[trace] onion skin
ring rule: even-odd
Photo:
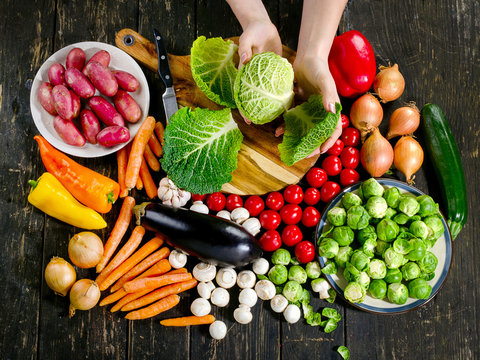
[[[49,288],[53,290],[56,294],[61,296],[65,296],[75,282],[76,278],[76,274],[75,270],[72,265],[60,257],[53,257],[47,265],[45,269],[45,280]]]
[[[414,104],[407,106],[401,107],[395,110],[392,114],[389,121],[389,127],[388,132],[386,138],[389,140],[397,136],[407,135],[411,134],[417,130],[420,124],[420,114],[418,108]]]
[[[350,115],[350,119],[353,126],[360,131],[362,143],[364,142],[367,135],[381,124],[383,117],[383,110],[379,101],[371,94],[367,93],[356,100],[351,107]]]
[[[91,268],[97,265],[100,261],[103,255],[104,248],[101,239],[95,234],[91,232],[81,232],[74,235],[70,240],[68,246],[68,253],[70,259],[75,266],[82,268]]]
[[[407,184],[413,184],[414,180],[414,174],[419,170],[423,163],[424,157],[424,153],[422,148],[418,142],[414,138],[410,136],[403,136],[399,140],[395,146],[394,151],[394,162],[395,168],[404,174],[406,178]]]
[[[390,143],[381,135],[379,129],[375,128],[372,133],[363,144],[360,153],[360,157],[362,165],[367,172],[373,177],[379,177],[389,170],[394,160],[394,151]]]
[[[398,64],[394,64],[394,65],[390,67],[386,67],[380,66],[380,72],[377,74],[373,83],[373,88],[375,92],[380,98],[382,103],[384,103],[398,99],[403,93],[405,88],[405,81],[403,76],[400,72],[398,68]]]
[[[94,307],[98,302],[100,298],[101,293],[99,288],[96,282],[92,280],[88,279],[80,279],[71,287],[70,295],[69,318],[73,317],[76,310],[88,310]]]

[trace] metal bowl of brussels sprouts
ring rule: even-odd
[[[340,296],[357,308],[368,312],[384,314],[397,314],[415,309],[425,304],[437,294],[447,277],[452,259],[452,242],[449,228],[434,199],[414,187],[402,182],[390,179],[371,179],[355,184],[345,189],[330,202],[322,216],[316,230],[319,260],[327,280]]]

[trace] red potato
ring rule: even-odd
[[[49,114],[53,115],[57,115],[57,111],[55,109],[52,93],[53,86],[48,82],[42,82],[38,89],[37,96],[39,101],[42,106]]]
[[[71,67],[65,71],[65,80],[68,86],[79,96],[83,98],[88,98],[92,97],[95,93],[95,88],[85,75],[75,67]]]
[[[72,121],[63,119],[59,116],[55,116],[53,121],[53,125],[56,131],[63,141],[69,145],[81,147],[84,146],[86,142],[85,138],[73,123]]]
[[[86,65],[91,62],[94,61],[96,61],[108,68],[108,67],[110,63],[110,54],[105,50],[101,50],[97,52],[89,59],[89,60]]]
[[[79,97],[71,90],[69,90],[72,98],[73,106],[73,118],[77,118],[79,116],[81,108],[81,102]]]
[[[119,70],[111,70],[115,77],[117,81],[120,88],[127,91],[132,92],[136,91],[139,87],[139,83],[137,79],[131,74],[125,71]]]
[[[79,70],[81,72],[85,64],[86,59],[86,55],[84,51],[82,49],[78,48],[73,48],[68,54],[66,60],[66,66],[67,70],[71,68],[75,68]]]
[[[89,61],[89,63],[85,66],[84,73],[89,79],[96,88],[104,95],[111,97],[117,93],[118,89],[118,84],[116,79],[112,72],[106,67],[100,63],[96,61]]]
[[[74,101],[70,92],[65,85],[55,85],[52,90],[52,94],[54,105],[56,111],[63,119],[70,120],[74,119]]]
[[[123,143],[128,142],[130,138],[130,134],[129,130],[125,127],[121,126],[109,126],[100,131],[97,135],[97,139],[98,143],[106,147],[111,147]]]
[[[113,100],[115,106],[118,111],[127,122],[134,123],[138,122],[141,117],[141,110],[139,106],[133,98],[127,92],[123,90],[119,90],[115,96]]]
[[[97,144],[97,138],[96,140],[97,134],[101,131],[100,123],[96,115],[92,111],[88,109],[83,109],[80,114],[80,120],[82,131],[87,141],[92,144]]]
[[[48,71],[48,77],[50,82],[53,86],[60,85],[66,85],[65,78],[65,68],[59,63],[55,63],[50,66],[50,67]]]
[[[122,116],[115,108],[115,107],[104,98],[100,96],[93,96],[88,103],[90,107],[100,120],[108,126],[125,126],[125,122]]]

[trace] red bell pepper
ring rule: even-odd
[[[364,36],[358,30],[352,30],[335,37],[329,55],[328,60],[330,71],[335,81],[338,93],[343,97],[354,98],[367,92],[372,85],[376,74],[376,64],[375,57],[372,46]]]

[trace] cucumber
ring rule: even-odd
[[[426,147],[426,151],[433,165],[436,176],[439,182],[444,208],[444,212],[453,239],[455,239],[467,220],[468,209],[465,178],[459,151],[456,143],[444,114],[440,107],[434,104],[426,104],[421,111],[421,124],[424,136],[424,140]]]

